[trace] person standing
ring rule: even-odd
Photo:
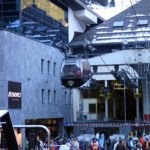
[[[125,146],[124,145],[121,140],[117,146],[116,146],[115,150],[125,150]]]
[[[127,146],[129,150],[133,150],[134,147],[133,142],[132,136],[131,138],[130,136],[127,144]]]
[[[74,145],[76,149],[77,150],[79,149],[79,141],[78,143],[77,138],[74,138],[74,141],[75,139]]]
[[[100,136],[100,135],[97,131],[95,138],[96,136],[96,140],[99,140]]]
[[[29,143],[27,139],[25,141],[25,150],[28,150],[28,143]]]
[[[146,140],[143,145],[144,150],[149,150],[150,148],[150,143],[148,138],[146,138]]]
[[[65,141],[64,140],[62,144],[59,149],[60,150],[69,150],[68,146],[67,146]]]
[[[99,139],[99,146],[101,150],[105,149],[104,148],[104,142],[105,138],[104,134],[101,134],[100,138]]]
[[[143,148],[144,141],[143,143],[143,138],[141,136],[139,139],[139,142],[142,146]]]

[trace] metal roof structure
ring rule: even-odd
[[[132,48],[142,48],[149,47],[150,45],[150,25],[149,27],[150,21],[150,8],[149,10],[150,5],[149,0],[143,0],[125,10],[117,15],[104,22],[99,24],[99,25],[92,27],[87,31],[81,34],[76,35],[73,39],[69,44],[69,46],[73,49],[74,53],[82,53],[77,50],[77,49],[82,48],[84,44],[85,45],[91,44],[93,46],[97,48],[97,52],[96,50],[95,53],[105,53],[123,49]]]

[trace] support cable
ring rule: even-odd
[[[84,34],[85,32],[85,35],[93,48],[94,48],[95,51],[96,49],[96,47],[94,46],[86,32],[85,30]],[[102,55],[98,55],[98,58],[99,56],[106,67],[107,67],[110,72],[111,72],[110,68],[108,66],[105,61],[101,56]],[[73,13],[75,17],[78,21],[80,25],[84,32],[84,29],[84,28],[77,17],[74,10],[73,9]],[[69,0],[67,0],[68,6],[70,5]],[[94,55],[94,51],[90,51],[93,53]]]

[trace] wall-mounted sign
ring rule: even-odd
[[[21,103],[22,105],[21,100],[21,96],[22,98],[21,91],[21,83],[16,82],[8,81],[8,108],[19,109],[21,108]]]

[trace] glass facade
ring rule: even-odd
[[[14,32],[20,33],[21,34],[27,37],[32,38],[39,41],[40,42],[48,44],[53,46],[57,43],[61,41],[65,44],[69,43],[68,42],[68,8],[66,7],[56,0],[0,0],[0,29],[5,28]]]

